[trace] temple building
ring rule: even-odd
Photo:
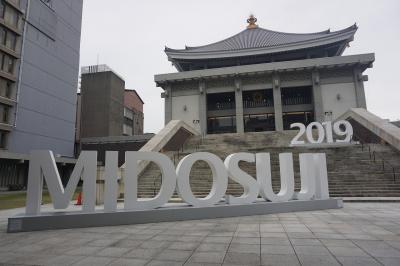
[[[291,124],[297,122],[307,124],[313,121],[323,121],[335,119],[351,108],[359,107],[366,108],[364,83],[369,77],[362,74],[367,68],[371,68],[375,58],[374,54],[341,55],[352,40],[357,30],[356,24],[338,31],[329,30],[313,33],[284,33],[261,28],[256,24],[257,19],[250,15],[246,29],[231,37],[208,45],[178,49],[164,48],[168,58],[179,72],[155,75],[155,83],[165,91],[161,94],[165,101],[165,125],[171,120],[182,120],[203,134],[267,131],[280,131],[289,129]]]

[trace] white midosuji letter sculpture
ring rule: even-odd
[[[279,193],[275,194],[272,189],[271,167],[270,160],[270,153],[260,153],[256,155],[256,163],[257,179],[260,186],[260,194],[265,200],[269,200],[273,202],[281,202],[290,200],[293,196],[294,192],[294,181],[293,162],[291,153],[285,153],[279,154],[280,169],[281,183],[281,188]]]
[[[83,211],[90,212],[94,212],[95,208],[96,177],[97,171],[97,151],[82,151],[72,173],[66,188],[64,189],[55,161],[52,151],[32,151],[30,158],[30,163],[28,177],[28,182],[26,206],[26,214],[31,215],[39,214],[41,205],[43,188],[43,179],[45,178],[48,189],[55,209],[66,209],[69,205],[81,177],[83,180],[83,194],[85,195],[83,199]]]
[[[227,157],[224,163],[227,170],[228,168],[229,177],[236,182],[242,185],[244,189],[244,193],[239,197],[235,197],[231,195],[227,195],[226,198],[228,204],[247,204],[255,202],[258,196],[259,191],[259,187],[256,180],[251,176],[247,173],[240,169],[239,164],[240,161],[244,161],[250,163],[254,163],[256,158],[254,154],[248,153],[235,153],[237,154],[232,154]]]
[[[259,194],[265,200],[273,202],[282,202],[292,200],[329,199],[327,168],[325,154],[318,153],[300,154],[299,159],[300,163],[301,189],[298,193],[294,191],[294,174],[292,153],[279,153],[281,185],[281,189],[277,194],[273,192],[272,185],[270,153],[237,153],[229,155],[224,162],[214,154],[204,152],[194,153],[186,156],[178,164],[176,170],[170,159],[164,154],[153,152],[126,152],[125,158],[124,191],[125,198],[124,207],[126,211],[155,209],[165,205],[173,195],[175,188],[184,202],[194,207],[208,207],[220,203],[225,196],[226,204],[250,204],[256,201]],[[39,215],[40,211],[43,183],[45,178],[55,209],[64,209],[68,207],[80,178],[83,178],[83,211],[88,213],[95,212],[95,203],[97,164],[97,151],[83,151],[77,162],[65,190],[62,184],[52,151],[33,151],[31,157],[28,180],[26,215]],[[138,189],[139,163],[143,161],[151,161],[157,164],[161,170],[162,176],[162,183],[159,193],[153,198],[145,198],[139,199],[137,195]],[[116,151],[106,152],[104,211],[112,212],[117,210],[118,179],[118,155]],[[190,173],[193,166],[198,161],[205,161],[211,169],[213,181],[212,189],[206,198],[195,198],[190,186]],[[228,184],[228,177],[243,186],[244,192],[240,197],[225,195]],[[242,161],[256,164],[256,179],[241,169],[238,164]],[[339,124],[334,131],[344,135],[349,133],[349,130],[341,131]]]
[[[153,152],[126,152],[125,185],[124,189],[125,197],[125,202],[124,204],[125,210],[140,210],[153,209],[161,206],[168,202],[168,201],[173,195],[175,188],[176,180],[175,167],[169,158],[164,154]],[[160,167],[162,175],[162,182],[160,190],[156,197],[149,199],[138,200],[137,194],[138,188],[138,178],[139,174],[138,169],[138,162],[141,160],[145,160],[155,162]]]
[[[204,152],[200,152],[185,156],[179,163],[177,167],[176,172],[178,177],[177,184],[177,189],[178,193],[182,199],[189,204],[195,207],[206,207],[211,206],[219,202],[225,194],[228,184],[228,175],[223,163],[220,158],[213,154]],[[201,160],[206,162],[209,166],[211,168],[213,180],[212,188],[208,196],[202,199],[196,198],[193,194],[190,185],[190,172],[194,163]]]

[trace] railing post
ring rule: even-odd
[[[157,196],[156,195],[156,179],[154,179],[153,184],[153,197]]]
[[[393,178],[394,184],[396,181],[396,176],[395,169],[396,168],[392,167],[393,173]]]

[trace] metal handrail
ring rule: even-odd
[[[387,165],[391,168],[393,176],[393,180],[394,184],[397,180],[396,179],[396,167],[394,166],[386,159],[376,151],[372,150],[371,151],[371,146],[370,144],[365,142],[361,137],[355,134],[354,133],[351,137],[352,140],[353,136],[355,136],[359,141],[360,142],[362,151],[364,151],[364,146],[367,145],[368,147],[368,151],[370,160],[374,162],[375,164],[376,162],[377,164],[378,158],[382,163],[382,171],[385,172],[385,165]]]

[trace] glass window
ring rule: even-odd
[[[7,31],[2,27],[0,27],[0,43],[1,45],[5,45],[6,41],[6,33]]]
[[[16,11],[14,9],[10,14],[10,24],[15,27],[19,26],[18,25],[18,15]]]
[[[292,105],[311,104],[312,102],[312,88],[311,86],[308,86],[304,87],[299,87],[281,88],[281,93],[282,105]]]
[[[243,91],[243,107],[246,108],[270,107],[274,106],[273,103],[273,93],[272,89],[267,89],[269,90],[263,90],[247,91]]]
[[[3,71],[5,71],[11,74],[15,73],[14,72],[14,59],[7,55],[3,55]]]
[[[4,70],[5,68],[4,67],[5,53],[4,55],[1,51],[0,53],[0,68],[2,71],[6,71]]]
[[[9,108],[7,106],[1,105],[0,106],[0,123],[2,123],[7,124],[9,119]]]
[[[129,119],[133,120],[133,112],[129,109],[125,107],[124,108],[124,117]]]
[[[273,113],[269,114],[260,114],[244,115],[244,128],[245,132],[253,132],[270,131],[274,131],[275,129],[275,117]]]
[[[7,81],[6,92],[6,97],[8,98],[12,98],[12,95],[13,83],[9,81]]]
[[[231,92],[227,93],[223,93],[207,94],[207,110],[211,111],[235,109],[235,94],[234,92]]]
[[[7,132],[3,131],[0,131],[0,149],[5,149],[6,147],[6,142]]]
[[[123,124],[123,135],[125,135],[132,136],[133,132],[132,126],[125,124]]]
[[[11,98],[12,88],[12,83],[4,79],[0,78],[0,97],[2,97]]]
[[[301,123],[307,126],[310,123],[314,121],[314,115],[313,111],[304,111],[306,112],[300,111],[302,112],[297,112],[283,113],[283,118],[284,130],[290,130],[290,125],[294,123]]]
[[[224,116],[222,117],[209,117],[207,123],[207,128],[208,134],[227,133],[235,133],[236,131],[236,116]]]
[[[1,78],[0,79],[0,97],[6,97],[7,83],[7,81]]]
[[[4,18],[5,9],[5,5],[4,0],[0,0],[0,18]]]
[[[7,23],[12,26],[16,28],[18,28],[19,24],[19,13],[18,15],[17,11],[10,7],[8,7],[6,8],[5,19],[6,23]]]
[[[15,34],[9,31],[8,30],[6,37],[6,47],[12,50],[15,50],[16,42],[17,37],[16,36]]]

